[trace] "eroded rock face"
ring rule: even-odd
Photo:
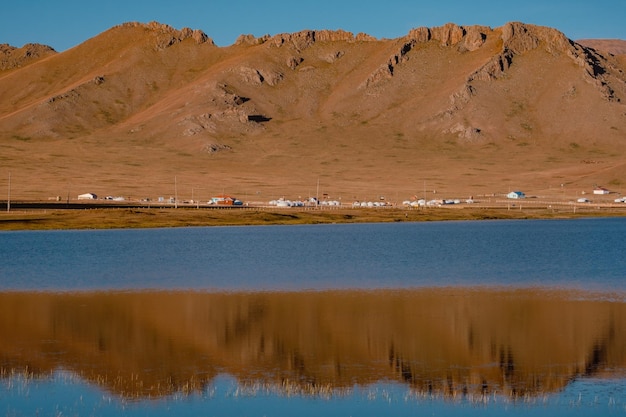
[[[235,45],[259,45],[264,43],[270,39],[270,35],[265,35],[261,37],[258,37],[258,38],[253,35],[249,34],[244,34],[246,35],[240,35],[235,42]]]
[[[459,45],[462,50],[472,51],[476,50],[482,46],[486,40],[488,33],[492,31],[489,27],[481,26],[474,26],[464,27],[453,24],[448,24],[441,27],[432,28],[422,27],[412,29],[408,34],[406,38],[410,41],[420,43],[424,43],[433,40],[439,40],[442,46],[450,46]]]
[[[264,82],[271,86],[274,86],[278,84],[284,78],[284,74],[281,72],[269,69],[262,69],[258,71],[262,77]]]
[[[355,40],[359,42],[364,42],[374,41],[378,40],[374,37],[365,33],[358,33],[355,38]]]
[[[279,34],[274,36],[269,39],[269,46],[274,47],[292,46],[299,51],[304,50],[312,46],[317,42],[340,42],[371,41],[376,39],[368,35],[361,33],[355,37],[351,32],[340,30],[321,30],[319,31],[307,30],[289,34],[290,33]]]
[[[487,70],[490,77],[496,77],[505,70],[512,61],[515,55],[522,54],[540,47],[553,54],[566,54],[579,66],[584,69],[588,81],[596,86],[606,100],[613,101],[619,101],[614,91],[609,85],[605,76],[608,69],[599,64],[602,60],[596,51],[571,41],[561,32],[552,28],[525,24],[517,22],[507,23],[502,28],[503,51],[500,56],[495,58],[500,60],[500,65],[489,64],[491,68],[491,72],[485,67],[482,71]]]
[[[461,123],[457,123],[445,131],[443,133],[450,133],[455,134],[461,139],[465,141],[470,142],[475,141],[480,139],[481,130],[479,128],[468,126],[462,125]]]
[[[342,57],[343,57],[344,53],[343,51],[336,51],[332,53],[330,53],[320,57],[320,59],[321,59],[329,63],[333,63]]]
[[[445,25],[440,27],[436,27],[431,29],[431,38],[440,41],[442,46],[450,46],[458,44],[463,38],[465,34],[464,28],[455,24],[449,23]]]
[[[281,34],[273,36],[268,42],[271,47],[281,47],[285,45],[293,46],[298,50],[302,50],[306,49],[314,44],[315,40],[315,31],[302,31],[297,33],[289,34]]]
[[[338,30],[334,31],[330,30],[315,31],[315,37],[316,41],[323,42],[330,42],[343,41],[350,42],[354,41],[354,35],[350,32],[342,30]]]
[[[468,51],[474,51],[480,48],[485,42],[487,38],[487,34],[492,31],[490,28],[482,26],[471,26],[466,28],[466,33],[463,40],[463,47]]]
[[[506,24],[502,28],[502,34],[503,48],[510,51],[515,54],[519,54],[538,48],[539,40],[534,30],[530,30],[529,26],[516,22]]]
[[[561,32],[551,28],[513,22],[505,25],[501,28],[502,50],[490,60],[468,77],[468,84],[476,80],[487,81],[499,78],[508,70],[517,55],[521,55],[538,48],[543,48],[548,52],[554,54],[567,54],[574,62],[585,70],[590,82],[595,83],[609,101],[614,99],[614,93],[604,80],[604,74],[606,70],[599,65],[600,59],[596,52],[571,41]],[[467,44],[472,32],[468,31],[465,38]],[[483,32],[479,31],[476,36],[481,37]]]
[[[360,88],[366,88],[379,83],[384,80],[389,79],[393,77],[393,66],[389,64],[384,64],[372,73],[360,86]]]
[[[418,28],[413,29],[408,33],[407,38],[410,40],[423,43],[427,42],[431,40],[431,32],[429,28],[425,27],[420,27]]]
[[[260,85],[265,83],[271,86],[275,86],[278,83],[284,78],[284,74],[278,71],[273,70],[269,69],[258,69],[247,67],[242,67],[239,69],[239,73],[244,81],[249,84]]]
[[[361,87],[368,87],[379,83],[379,82],[392,77],[396,66],[408,60],[408,54],[417,44],[432,41],[439,41],[442,46],[447,47],[456,46],[460,52],[477,50],[484,44],[491,29],[484,26],[473,26],[466,28],[453,24],[448,24],[443,26],[434,28],[421,27],[411,30],[405,38],[405,42],[400,45],[397,51],[389,58],[388,62],[380,67],[369,76],[361,85]]]
[[[242,67],[239,69],[239,73],[245,83],[259,85],[263,84],[264,78],[262,75],[257,69],[246,67]]]
[[[294,70],[303,62],[303,58],[302,57],[298,57],[292,56],[287,59],[286,64],[290,69]]]
[[[602,65],[610,65],[607,61],[601,60],[600,56],[592,49],[586,48],[569,40],[562,32],[552,28],[530,25],[517,22],[508,23],[501,28],[502,49],[500,53],[494,56],[487,62],[471,74],[457,92],[450,97],[451,105],[447,110],[439,115],[444,118],[450,118],[467,104],[475,94],[474,81],[493,81],[503,76],[513,63],[517,56],[541,48],[552,54],[565,54],[584,70],[586,80],[594,85],[603,97],[609,101],[619,101],[606,78],[607,69]],[[481,136],[479,128],[457,124],[443,132],[457,134],[461,140],[474,140]],[[479,47],[484,43],[484,39],[479,39],[486,33],[483,29],[467,31],[462,42],[470,47],[473,45]],[[444,31],[444,38],[451,42],[455,39],[454,29]],[[424,39],[424,30],[420,36]]]
[[[177,123],[183,137],[190,137],[194,136],[205,137],[226,131],[232,132],[237,131],[253,132],[264,129],[262,124],[272,119],[257,111],[254,105],[250,103],[250,98],[234,93],[228,85],[222,83],[215,85],[206,85],[196,91],[197,94],[207,97],[201,112],[190,114],[180,119]],[[213,143],[205,146],[202,150],[209,153],[220,152],[231,148],[227,146]]]
[[[202,150],[207,153],[211,154],[224,151],[228,151],[232,150],[231,146],[219,143],[209,143],[211,144],[206,144],[204,145]]]

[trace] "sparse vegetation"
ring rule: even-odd
[[[365,223],[400,222],[502,219],[554,219],[588,217],[626,216],[626,206],[600,208],[590,207],[575,209],[571,206],[525,205],[521,203],[518,208],[512,210],[505,203],[499,207],[483,206],[464,206],[460,207],[419,209],[405,208],[384,208],[376,209],[348,208],[318,209],[312,208],[301,210],[292,208],[286,209],[258,208],[226,209],[197,209],[191,206],[176,209],[172,208],[136,208],[94,209],[80,210],[70,209],[0,212],[0,230],[93,229],[222,226],[321,224],[338,223]]]
[[[590,71],[579,71],[569,43],[554,42],[555,30],[526,24],[521,32],[539,40],[539,49],[519,38],[503,39],[501,30],[466,26],[456,39],[446,32],[446,43],[435,40],[398,47],[397,39],[357,42],[337,38],[319,42],[294,35],[278,49],[256,44],[243,48],[207,48],[189,41],[184,48],[163,44],[157,24],[114,27],[104,38],[94,37],[89,43],[47,59],[12,70],[11,77],[0,77],[0,144],[2,148],[0,180],[13,173],[12,197],[41,201],[71,187],[71,193],[92,191],[100,195],[139,194],[141,198],[168,195],[175,175],[182,189],[191,190],[192,184],[204,187],[208,195],[227,189],[253,194],[260,186],[267,194],[293,196],[308,194],[318,177],[327,178],[323,192],[364,196],[376,189],[401,198],[413,195],[416,178],[438,178],[438,195],[444,198],[476,194],[474,189],[497,190],[508,175],[516,187],[538,194],[555,176],[563,176],[563,182],[584,189],[590,181],[618,188],[626,183],[626,143],[620,132],[626,131],[622,107],[624,74],[623,61],[594,57],[594,64],[606,74],[604,87]],[[512,53],[505,65],[485,66],[511,45],[530,51]],[[91,80],[102,71],[99,56],[109,56],[107,75],[97,87]],[[562,102],[564,86],[575,86],[575,99],[567,100],[567,111],[554,104]],[[482,41],[470,53],[460,48],[472,33]],[[206,153],[206,144],[227,144],[229,152]],[[350,50],[339,59],[323,60],[330,53]],[[298,63],[291,69],[287,57],[292,55]],[[605,86],[616,96],[607,101]],[[541,141],[529,136],[541,132]],[[134,54],[125,53],[132,45]]]

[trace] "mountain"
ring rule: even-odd
[[[626,55],[613,55],[572,41],[555,29],[514,22],[495,28],[449,24],[433,28],[417,28],[398,39],[377,39],[365,34],[323,30],[259,37],[243,35],[231,46],[218,48],[204,32],[154,23],[123,23],[63,53],[43,53],[0,70],[0,142],[4,177],[11,173],[11,192],[15,198],[42,199],[90,192],[139,198],[174,195],[204,199],[215,193],[232,193],[243,199],[264,201],[281,196],[294,198],[323,193],[346,202],[383,196],[396,199],[429,192],[444,196],[491,195],[518,189],[537,194],[572,195],[599,185],[622,192],[626,184]]]

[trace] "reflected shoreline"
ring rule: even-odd
[[[571,382],[581,377],[617,378],[626,375],[626,303],[614,294],[593,294],[564,290],[461,288],[429,288],[410,290],[397,290],[209,293],[186,291],[88,292],[73,293],[0,292],[0,377],[20,372],[37,377],[65,369],[123,398],[145,398],[166,396],[176,392],[200,392],[219,375],[230,374],[243,386],[271,386],[292,394],[318,395],[386,381],[402,383],[418,394],[434,394],[446,397],[501,394],[513,398],[550,394],[564,389]]]

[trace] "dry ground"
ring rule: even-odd
[[[430,208],[389,207],[385,208],[286,208],[252,207],[232,209],[198,208],[187,206],[176,209],[159,207],[147,208],[122,208],[28,210],[0,212],[0,230],[97,229],[130,228],[220,226],[321,224],[338,223],[410,222],[460,220],[535,219],[556,219],[594,217],[626,217],[626,204],[552,204],[544,202],[518,203],[495,202],[480,204],[447,206]]]
[[[118,26],[65,52],[0,73],[0,196],[19,200],[76,199],[77,195],[91,191],[99,196],[123,196],[130,200],[177,196],[181,200],[206,200],[224,192],[246,201],[265,202],[282,197],[292,200],[322,195],[341,202],[386,200],[398,203],[411,197],[454,198],[501,195],[516,189],[547,200],[562,198],[573,201],[599,184],[616,193],[626,193],[626,62],[623,56],[600,55],[571,44],[555,30],[528,25],[515,33],[529,36],[504,40],[505,28],[478,28],[485,40],[478,49],[467,50],[466,42],[472,30],[454,44],[439,38],[419,43],[408,37],[374,41],[341,39],[341,33],[332,33],[328,40],[312,40],[309,31],[221,48],[183,38],[173,29],[155,24]],[[505,60],[505,46],[516,53]]]

